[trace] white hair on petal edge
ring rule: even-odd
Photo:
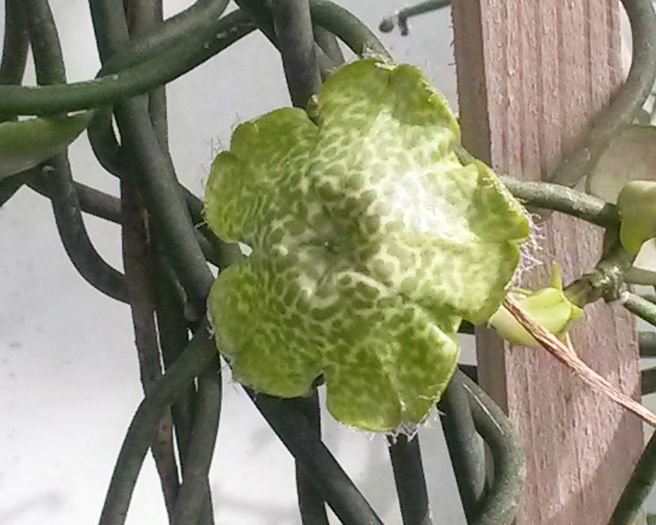
[[[430,408],[428,413],[424,419],[419,426],[420,426],[426,429],[436,428],[440,421],[439,417],[441,413],[437,407],[436,403],[433,403]]]
[[[520,245],[520,261],[509,284],[510,287],[520,286],[522,278],[525,274],[544,264],[543,243],[545,238],[544,227],[539,224],[541,217],[537,214],[531,214],[526,211],[526,218],[530,226],[530,234],[527,240]]]
[[[407,440],[410,441],[417,435],[418,430],[418,426],[416,423],[408,422],[401,422],[397,428],[392,431],[387,432],[386,434],[393,444],[395,444],[399,436],[403,435],[406,436]]]

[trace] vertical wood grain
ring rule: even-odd
[[[620,81],[619,1],[615,0],[461,0],[452,3],[460,111],[465,146],[475,155],[490,162],[497,171],[532,180],[545,179],[586,134],[595,116],[608,104]],[[527,458],[528,481],[516,525],[605,525],[643,447],[642,424],[577,380],[545,351],[507,346],[491,332],[482,329],[476,334],[480,382],[508,413],[522,438]],[[576,350],[589,365],[628,394],[639,396],[639,371],[636,338],[632,318],[618,307],[597,303],[586,308],[586,319],[575,327],[573,340]],[[525,274],[524,284],[545,285],[551,260],[559,260],[566,282],[592,267],[600,255],[601,230],[556,213],[538,228],[540,249],[532,255],[544,263]]]

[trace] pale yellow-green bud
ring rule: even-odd
[[[547,330],[560,337],[565,335],[572,321],[583,314],[583,310],[570,302],[563,292],[562,282],[559,267],[555,261],[552,265],[552,276],[550,286],[530,292],[523,291],[518,293],[519,297],[518,303],[530,316]],[[540,347],[540,345],[506,308],[502,305],[489,321],[493,328],[505,339],[514,344],[529,347]]]

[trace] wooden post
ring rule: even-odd
[[[619,0],[460,0],[452,2],[460,111],[464,143],[471,153],[490,162],[496,171],[531,180],[544,179],[584,138],[595,115],[607,105],[620,82]],[[479,373],[481,384],[508,413],[521,436],[526,452],[528,479],[516,525],[605,525],[643,447],[642,423],[585,386],[544,350],[510,348],[486,329],[477,334]],[[633,321],[620,307],[596,303],[586,308],[586,318],[574,329],[574,346],[583,359],[594,369],[630,395],[639,396],[639,374],[637,346]],[[531,284],[546,285],[550,260],[556,259],[561,264],[566,281],[592,268],[599,256],[601,243],[600,230],[556,213],[538,229],[541,250],[532,254],[545,264],[526,277]]]

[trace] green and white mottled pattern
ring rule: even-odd
[[[462,319],[483,323],[497,310],[519,260],[519,245],[530,232],[524,211],[484,163],[461,164],[453,149],[459,140],[458,124],[443,100],[417,68],[368,58],[343,67],[326,82],[318,98],[319,122],[315,125],[301,109],[279,109],[236,128],[229,152],[220,153],[213,164],[205,195],[207,223],[221,239],[249,244],[254,251],[247,260],[222,272],[212,288],[209,305],[219,348],[230,361],[235,378],[261,392],[283,397],[304,396],[320,373],[326,377],[328,410],[341,422],[364,429],[385,431],[420,422],[442,393],[456,365],[458,347],[455,334]]]

